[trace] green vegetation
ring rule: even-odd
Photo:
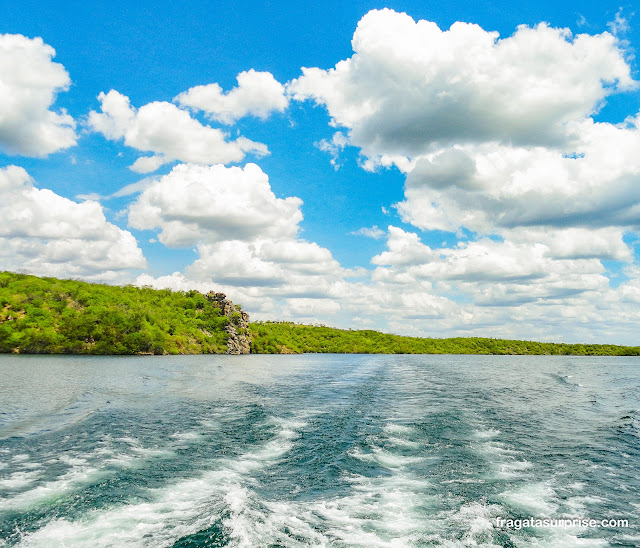
[[[225,328],[234,325],[241,336],[246,328],[240,327],[241,307],[235,304],[225,316],[213,296],[204,295],[196,291],[176,292],[131,286],[114,286],[4,272],[0,272],[0,352],[91,354],[190,354],[227,352],[229,335]],[[249,325],[252,353],[320,353],[537,354],[578,355],[640,355],[640,348],[607,345],[560,344],[480,338],[459,338],[437,339],[396,336],[369,330],[357,331],[295,324],[286,322],[257,322]]]
[[[321,326],[298,325],[286,322],[265,322],[250,324],[252,339],[251,353],[375,353],[398,354],[496,354],[500,355],[515,354],[574,355],[640,355],[640,347],[629,347],[609,345],[540,343],[536,342],[482,338],[457,338],[437,339],[408,337],[385,334],[369,330],[358,331],[337,329]]]
[[[198,291],[176,292],[129,286],[122,287],[1,272],[0,277],[0,352],[92,354],[169,354],[226,353],[228,335],[224,329],[231,320]]]

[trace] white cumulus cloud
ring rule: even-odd
[[[190,246],[200,241],[212,243],[227,240],[251,240],[259,237],[294,238],[298,230],[298,224],[302,219],[300,208],[302,201],[297,197],[277,198],[272,191],[266,174],[255,164],[247,164],[244,168],[219,165],[207,166],[179,164],[169,173],[148,187],[129,208],[129,222],[132,227],[140,229],[151,229],[160,228],[159,240],[167,246]]]
[[[589,120],[579,123],[581,138],[576,147],[577,154],[567,154],[555,148],[502,146],[494,143],[456,146],[420,158],[407,176],[404,200],[396,206],[404,220],[424,229],[456,230],[462,226],[481,233],[499,232],[519,227],[594,228],[624,226],[632,228],[640,224],[640,144],[640,131],[637,118],[631,118],[625,124],[595,123]]]
[[[268,72],[260,72],[252,69],[240,73],[237,77],[238,86],[225,93],[217,83],[195,86],[175,97],[174,101],[184,107],[189,107],[203,111],[211,118],[225,124],[231,124],[244,116],[254,116],[264,120],[273,112],[282,112],[287,108],[289,99],[285,94],[285,88]]]
[[[457,22],[444,32],[433,22],[422,20],[416,22],[408,15],[384,9],[371,11],[360,20],[352,41],[354,56],[339,62],[333,69],[303,68],[303,75],[289,84],[289,93],[297,100],[311,99],[326,106],[334,125],[348,128],[350,143],[361,148],[363,154],[374,162],[402,164],[401,158],[413,158],[450,144],[492,141],[522,145],[555,145],[570,142],[576,135],[566,123],[587,117],[596,112],[609,94],[636,86],[616,38],[608,33],[572,36],[569,30],[553,28],[543,23],[535,27],[520,26],[512,36],[503,38],[476,25]]]
[[[132,234],[106,221],[102,208],[97,202],[89,201],[78,203],[60,196],[47,189],[37,189],[25,169],[15,166],[0,169],[0,189],[3,199],[0,203],[0,212],[3,222],[0,226],[0,259],[3,269],[12,270],[25,269],[35,274],[44,275],[81,277],[91,279],[118,280],[121,272],[128,269],[138,269],[146,267],[146,262]]]
[[[68,148],[76,144],[75,120],[63,110],[56,112],[50,109],[56,99],[57,94],[68,89],[71,82],[68,74],[63,65],[51,61],[57,52],[40,38],[31,39],[21,35],[0,34],[0,149],[9,154],[40,157]]]
[[[171,103],[160,101],[149,103],[137,109],[131,106],[129,98],[112,89],[107,94],[101,93],[98,97],[101,103],[101,112],[91,111],[88,117],[88,124],[94,131],[102,133],[106,138],[113,140],[124,139],[124,144],[141,151],[152,152],[153,156],[141,157],[130,168],[136,172],[145,173],[154,171],[164,164],[178,160],[184,162],[207,165],[220,163],[225,164],[241,161],[248,152],[261,157],[269,153],[266,145],[252,141],[244,137],[239,137],[233,141],[228,140],[229,135],[220,129],[205,125],[190,116],[188,112]]]

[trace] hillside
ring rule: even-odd
[[[459,338],[437,339],[396,336],[369,330],[358,331],[280,322],[266,322],[248,323],[248,314],[220,293],[178,292],[131,286],[115,286],[5,272],[0,272],[0,353],[111,354],[292,353],[523,354],[600,355],[640,355],[640,348],[609,345],[560,344],[481,338]]]
[[[630,347],[610,345],[545,343],[525,341],[484,338],[449,338],[441,339],[406,337],[365,330],[359,331],[338,329],[321,326],[300,325],[287,322],[263,322],[250,324],[252,343],[251,350],[255,353],[374,353],[403,354],[491,354],[502,355],[511,354],[534,355],[640,355],[640,347]]]
[[[249,343],[247,335],[248,315],[228,300],[221,293],[177,292],[130,286],[123,287],[3,272],[0,275],[0,352],[91,354],[151,354],[248,353]]]

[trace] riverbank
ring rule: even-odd
[[[221,293],[212,292],[156,290],[148,287],[118,286],[3,272],[0,276],[0,353],[121,355],[206,354],[288,354],[311,353],[386,354],[485,354],[508,355],[640,355],[640,347],[587,344],[569,344],[483,338],[416,338],[382,333],[371,330],[345,330],[323,326],[301,325],[288,322],[249,322],[249,315]]]

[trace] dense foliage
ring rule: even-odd
[[[114,286],[4,272],[0,272],[0,352],[94,354],[171,354],[226,353],[228,336],[225,327],[241,314],[237,309],[228,317],[204,295],[196,291],[178,292],[131,286]],[[250,324],[251,353],[345,353],[514,354],[607,355],[640,355],[640,348],[608,345],[560,344],[480,338],[459,338],[437,339],[396,336],[369,330],[357,331],[295,324],[286,322],[260,322]]]
[[[438,339],[407,337],[385,334],[369,330],[358,331],[337,329],[321,326],[298,325],[286,322],[251,323],[252,353],[342,353],[467,354],[535,354],[558,355],[640,355],[640,347],[628,347],[609,345],[544,343],[524,341],[483,338],[456,338]]]
[[[127,286],[123,287],[2,272],[0,276],[0,352],[98,354],[141,354],[226,353],[228,336],[224,328],[230,320],[202,294],[196,291],[182,292]]]

